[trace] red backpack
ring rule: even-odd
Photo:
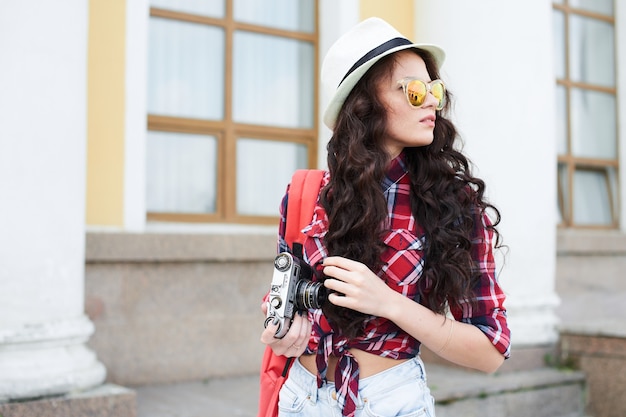
[[[285,238],[287,244],[295,256],[302,257],[302,247],[305,237],[300,231],[311,222],[315,205],[317,201],[324,171],[318,170],[298,170],[294,173],[288,193]],[[279,392],[288,375],[289,370],[294,359],[275,355],[270,347],[266,346],[260,369],[260,389],[258,417],[278,417],[278,398]]]

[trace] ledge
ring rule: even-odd
[[[626,256],[626,234],[620,231],[612,230],[591,230],[569,229],[557,229],[557,255],[566,256],[607,256],[622,255]]]
[[[87,263],[122,262],[184,262],[195,261],[208,262],[255,261],[273,259],[276,253],[276,235],[265,233],[238,234],[224,233],[170,233],[158,232],[138,233],[116,232],[99,232],[91,231],[86,234],[85,258]]]
[[[171,231],[159,229],[143,233],[115,231],[88,231],[86,235],[86,263],[105,262],[167,262],[209,261],[219,262],[269,260],[276,254],[276,234],[263,229],[253,229],[249,234],[238,230],[231,232],[225,230],[203,231]],[[586,230],[558,229],[557,234],[557,256],[605,256],[626,255],[626,234],[619,231],[609,230]]]
[[[567,334],[584,336],[601,338],[604,337],[608,337],[626,339],[626,323],[620,316],[612,319],[592,320],[569,323],[560,326],[560,331],[561,335]]]

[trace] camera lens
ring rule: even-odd
[[[315,309],[321,308],[327,298],[327,291],[322,283],[305,280],[300,280],[297,284],[295,294],[295,306],[297,309],[304,310],[312,308]]]

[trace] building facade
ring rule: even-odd
[[[0,184],[3,190],[0,286],[0,400],[58,393],[107,381],[132,385],[256,372],[262,350],[258,340],[262,324],[259,301],[266,290],[274,254],[278,204],[293,169],[325,166],[325,145],[330,133],[319,117],[330,95],[319,86],[318,73],[325,52],[335,39],[363,18],[376,15],[386,19],[412,40],[440,44],[448,54],[441,74],[455,98],[454,115],[466,150],[487,185],[487,194],[503,213],[501,229],[507,250],[499,254],[501,283],[505,291],[515,353],[549,350],[558,339],[560,297],[557,288],[558,241],[571,245],[590,240],[623,239],[626,179],[620,169],[624,137],[619,127],[626,116],[619,104],[623,93],[618,87],[626,74],[619,64],[626,55],[625,34],[626,8],[614,1],[538,0],[524,2],[429,0],[341,0],[278,1],[66,0],[52,4],[38,0],[0,3],[0,53],[6,63],[0,66]]]

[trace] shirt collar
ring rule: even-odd
[[[387,190],[395,184],[399,182],[407,173],[406,160],[406,156],[404,150],[400,154],[391,161],[385,177],[382,183],[382,189]]]

